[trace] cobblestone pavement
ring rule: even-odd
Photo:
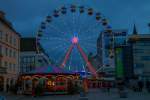
[[[92,89],[94,90],[90,90],[87,96],[88,100],[144,100],[142,99],[146,100],[150,100],[150,93],[148,93],[145,91],[141,93],[136,93],[131,91],[127,91],[128,93],[128,94],[127,98],[120,98],[117,92],[118,91],[114,89],[109,92],[111,93],[100,91],[102,90],[96,89]],[[38,97],[34,97],[21,95],[16,95],[18,96],[15,95],[3,93],[0,93],[0,95],[2,95],[6,97],[6,100],[79,100],[80,96],[81,95],[51,95]]]

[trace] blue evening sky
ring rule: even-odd
[[[114,29],[128,29],[130,34],[132,32],[133,24],[135,23],[140,34],[141,33],[148,33],[149,31],[147,25],[148,22],[150,22],[150,0],[0,0],[0,10],[2,10],[6,13],[7,19],[11,21],[13,24],[15,29],[24,36],[34,36],[34,35],[37,30],[39,26],[41,21],[45,18],[46,15],[56,8],[60,7],[65,4],[69,5],[70,4],[86,5],[87,6],[92,7],[98,11],[99,11],[108,18],[111,24]]]

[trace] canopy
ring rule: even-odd
[[[34,70],[28,73],[30,74],[43,73],[43,74],[50,73],[70,73],[70,74],[74,72],[67,70],[64,68],[65,69],[62,68],[50,65],[48,66],[38,67]]]

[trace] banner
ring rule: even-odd
[[[116,77],[119,78],[123,78],[124,77],[124,73],[123,62],[123,52],[122,48],[116,48],[115,53],[115,57],[116,61],[115,59],[116,63]]]

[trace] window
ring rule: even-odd
[[[5,60],[5,63],[4,64],[6,68],[8,66],[8,64]]]
[[[140,49],[136,48],[138,49],[133,49],[133,52],[136,53],[144,53],[144,50],[142,49]]]
[[[6,32],[5,37],[5,41],[8,42],[8,34]]]
[[[0,44],[0,56],[2,56],[2,46]]]
[[[31,56],[30,58],[28,55],[27,60],[28,63],[31,62]]]
[[[0,67],[4,67],[2,65],[2,60],[0,60]]]
[[[15,59],[16,55],[16,51],[13,51],[13,56]]]
[[[9,57],[12,57],[12,50],[10,48],[9,53]]]
[[[9,70],[12,71],[12,65],[13,64],[9,63]]]
[[[9,39],[9,43],[12,44],[12,36],[10,36]]]
[[[0,32],[0,40],[4,39],[3,38],[3,34],[1,30]]]
[[[142,55],[141,60],[146,61],[150,61],[150,56],[143,56]]]
[[[138,68],[143,68],[144,66],[144,64],[140,63],[135,64],[135,67]]]
[[[6,48],[5,55],[8,56],[8,48]]]
[[[14,36],[13,41],[14,46],[16,46],[16,38]]]
[[[13,64],[13,71],[15,71],[16,64]]]

